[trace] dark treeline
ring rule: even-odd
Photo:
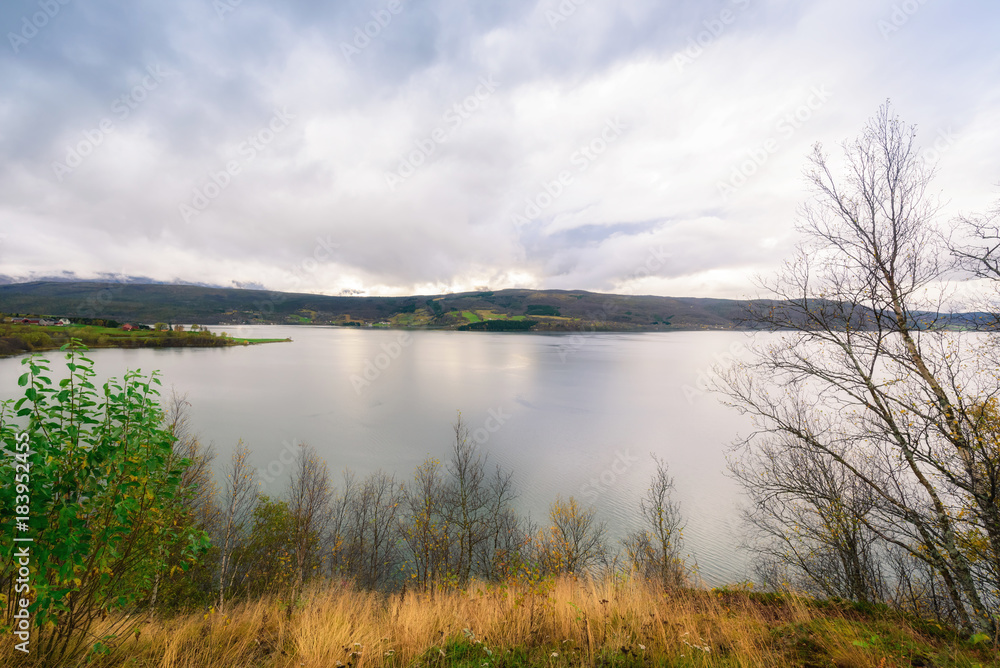
[[[523,320],[488,320],[472,323],[459,327],[460,330],[467,331],[528,331],[538,324],[537,320],[525,319]]]

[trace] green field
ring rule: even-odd
[[[434,316],[426,308],[420,308],[413,312],[401,313],[392,316],[389,321],[393,327],[410,328],[416,328],[425,327],[431,324],[434,320]]]

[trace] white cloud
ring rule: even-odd
[[[945,133],[951,139],[939,152],[939,186],[950,199],[944,213],[987,209],[999,193],[1000,78],[984,36],[1000,9],[970,2],[959,10],[928,2],[885,38],[877,23],[894,12],[889,1],[635,2],[585,4],[552,28],[547,14],[558,2],[517,2],[495,7],[409,6],[349,63],[340,49],[366,15],[345,7],[320,9],[294,2],[281,9],[243,4],[222,21],[193,1],[169,7],[129,8],[120,22],[73,6],[18,54],[0,54],[0,76],[11,83],[0,95],[0,120],[9,131],[0,140],[0,215],[6,235],[1,273],[19,276],[110,271],[228,285],[235,281],[330,293],[359,288],[373,294],[406,294],[489,287],[552,287],[695,296],[739,296],[752,292],[750,275],[771,270],[791,248],[795,207],[806,195],[801,174],[806,153],[817,140],[835,152],[837,141],[853,137],[886,96],[931,145]],[[136,85],[149,63],[160,62],[173,73],[61,183],[50,165],[65,156],[66,145],[97,124],[117,96]],[[186,224],[177,210],[233,159],[241,169],[203,212]],[[283,106],[296,118],[248,161],[240,147]],[[671,250],[650,276],[635,276],[653,246]],[[385,175],[408,165],[413,173],[390,189]],[[318,237],[337,245],[313,268]],[[677,66],[691,39],[703,42],[695,58]],[[532,221],[515,222],[532,201],[543,204]],[[720,193],[719,183],[739,184],[728,197]],[[0,26],[20,18],[3,9]],[[498,83],[484,96],[483,80]]]

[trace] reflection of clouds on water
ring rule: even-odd
[[[341,328],[230,326],[214,328],[249,337],[292,337],[296,343],[220,349],[156,351],[93,350],[99,375],[121,375],[126,368],[161,369],[165,387],[174,386],[191,401],[191,427],[205,442],[215,442],[217,464],[227,462],[239,438],[251,449],[254,466],[265,467],[280,454],[283,442],[303,442],[315,447],[335,474],[349,467],[362,476],[381,468],[407,482],[424,457],[446,458],[455,437],[452,428],[458,409],[470,429],[486,428],[491,410],[504,413],[503,425],[490,433],[484,447],[493,461],[513,470],[519,490],[518,509],[538,523],[545,520],[556,494],[571,495],[588,504],[579,489],[607,471],[594,504],[615,538],[636,527],[637,506],[655,468],[650,452],[667,460],[685,520],[685,553],[696,557],[703,576],[711,583],[739,580],[744,574],[742,557],[736,553],[739,524],[736,485],[724,475],[726,447],[748,424],[716,401],[684,402],[680,388],[744,334],[733,332],[683,332],[634,335],[594,335],[564,363],[558,357],[559,335],[509,335],[482,333],[412,332],[413,341],[360,397],[346,379],[399,333],[389,330],[350,331]],[[13,397],[20,366],[16,360],[0,360],[0,392]],[[613,470],[616,453],[627,451],[638,460]],[[279,495],[288,477],[283,473],[267,491]]]

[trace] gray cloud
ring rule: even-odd
[[[172,3],[33,0],[0,5],[0,232],[3,236],[0,274],[23,278],[68,272],[81,277],[120,272],[160,279],[336,293],[348,289],[384,294],[470,289],[475,286],[573,288],[700,296],[738,296],[748,290],[750,274],[770,269],[791,249],[795,204],[805,198],[801,173],[805,154],[816,140],[830,145],[855,135],[880,102],[890,96],[904,119],[918,124],[929,145],[946,133],[938,186],[952,197],[953,210],[983,210],[993,201],[1000,168],[997,146],[1000,85],[992,43],[1000,8],[989,2],[696,0],[556,0],[468,3],[440,0],[336,3],[284,2],[181,0]],[[741,169],[750,173],[729,196],[719,194]],[[813,104],[816,87],[827,87],[829,98]],[[649,270],[650,252],[663,259]]]

